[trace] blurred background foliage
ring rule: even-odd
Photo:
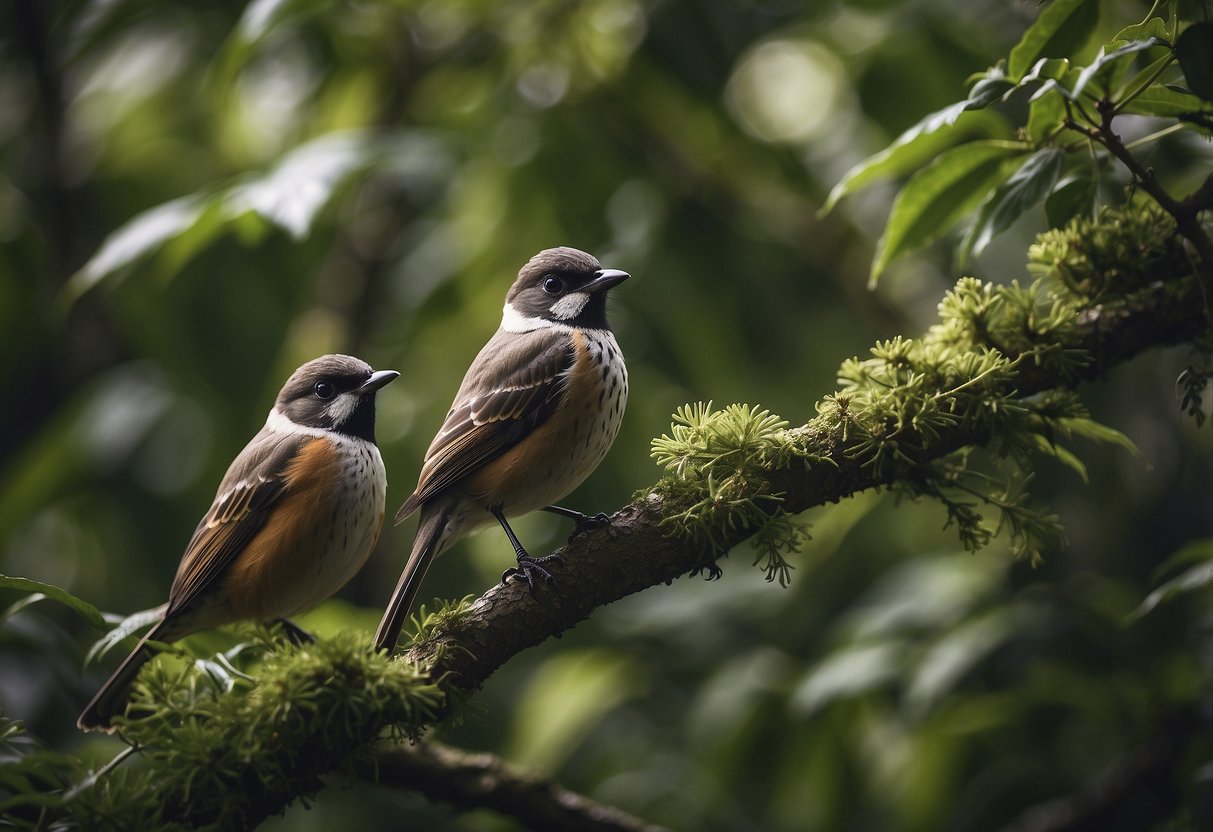
[[[411,492],[422,455],[468,363],[496,325],[504,293],[519,265],[541,247],[578,245],[637,278],[617,293],[611,316],[631,369],[633,395],[621,435],[604,465],[566,504],[609,511],[658,477],[647,451],[677,405],[698,399],[762,403],[797,424],[832,387],[839,362],[884,337],[921,332],[956,275],[945,244],[893,265],[875,292],[864,285],[893,188],[873,187],[818,220],[821,201],[846,170],[927,113],[963,97],[965,77],[1003,56],[1038,12],[1033,3],[950,0],[698,3],[687,0],[343,0],[183,0],[17,0],[0,10],[0,437],[0,571],[53,583],[122,615],[163,602],[182,548],[230,459],[256,430],[289,370],[321,352],[346,351],[404,375],[380,396],[379,437],[390,475],[389,512]],[[1115,828],[1198,828],[1210,821],[1209,590],[1183,594],[1134,619],[1147,593],[1213,549],[1213,442],[1177,409],[1173,382],[1188,357],[1178,350],[1147,355],[1083,392],[1097,419],[1129,434],[1145,455],[1088,446],[1089,484],[1059,465],[1040,469],[1036,489],[1063,517],[1071,545],[1038,568],[1010,559],[1000,543],[974,556],[962,554],[940,508],[865,494],[802,518],[813,536],[784,591],[735,553],[718,584],[684,579],[603,609],[589,623],[517,658],[488,681],[468,719],[440,738],[551,771],[565,785],[677,829],[994,829],[1036,802],[1073,793],[1156,738],[1178,732],[1188,743],[1147,794],[1126,798]],[[76,733],[73,718],[106,670],[81,663],[97,632],[66,608],[44,602],[6,614],[0,630],[0,706],[52,747],[102,761],[118,743]],[[365,785],[338,786],[266,828],[498,828],[510,823]],[[370,565],[335,599],[302,620],[318,632],[373,626],[406,555],[412,527],[388,528]],[[495,531],[466,541],[432,568],[425,597],[480,593],[512,559]],[[1186,194],[1213,163],[1208,144],[1184,132],[1143,151],[1166,185]],[[1033,210],[967,268],[990,281],[1023,278],[1025,245],[1046,223]],[[1103,1],[1095,44],[1146,15],[1148,3]],[[535,552],[558,544],[569,529],[547,515],[524,518],[515,527]],[[984,110],[972,130],[1003,138],[1017,121]],[[1128,140],[1154,129],[1146,118],[1117,121]]]

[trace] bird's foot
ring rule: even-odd
[[[296,646],[313,643],[315,642],[315,637],[303,628],[286,618],[279,618],[275,620],[281,627],[284,634],[289,641]]]
[[[543,510],[574,521],[574,531],[568,536],[569,543],[575,538],[592,530],[609,525],[610,521],[610,516],[602,512],[595,515],[589,515],[575,510],[553,505],[544,507]]]
[[[553,554],[538,558],[524,554],[518,556],[518,565],[502,572],[501,581],[503,585],[508,583],[511,578],[519,579],[525,581],[530,591],[534,594],[536,577],[542,578],[545,583],[555,584],[555,577],[546,569],[546,564],[561,563],[562,559],[559,555]]]
[[[689,577],[697,577],[701,572],[704,573],[705,580],[709,582],[717,580],[721,578],[723,574],[722,568],[712,559],[692,569],[689,573]]]

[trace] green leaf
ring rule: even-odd
[[[63,291],[62,303],[69,306],[103,280],[124,270],[159,248],[166,242],[189,228],[200,218],[208,202],[195,194],[162,204],[139,214],[106,237],[98,251],[69,280]]]
[[[1055,87],[1044,91],[1042,95],[1033,99],[1029,107],[1029,115],[1025,131],[1026,137],[1035,142],[1042,141],[1058,130],[1064,124],[1066,116],[1064,102],[1061,94]]]
[[[1008,159],[1018,156],[1023,150],[1022,146],[996,141],[979,141],[965,144],[942,154],[931,164],[917,172],[900,192],[895,200],[883,235],[878,243],[869,283],[874,284],[889,262],[937,239],[949,230],[974,206],[984,198],[1003,176]]]
[[[1082,70],[1069,94],[1072,100],[1077,99],[1091,80],[1123,58],[1148,49],[1157,45],[1156,39],[1150,38],[1145,40],[1131,42],[1110,52],[1106,52],[1106,47],[1102,47],[1093,62]]]
[[[1130,100],[1142,93],[1147,87],[1158,86],[1158,79],[1163,71],[1174,59],[1174,54],[1167,52],[1139,72],[1117,97],[1118,103]]]
[[[1145,22],[1128,26],[1119,31],[1111,40],[1112,43],[1128,41],[1137,41],[1149,38],[1155,38],[1162,42],[1169,40],[1166,22],[1162,18],[1154,17]]]
[[[1043,10],[1035,23],[1031,25],[1011,52],[1008,61],[1008,76],[1017,81],[1042,57],[1068,57],[1090,37],[1098,20],[1098,0],[1056,0]]]
[[[1079,215],[1092,216],[1095,204],[1096,190],[1094,179],[1089,171],[1084,171],[1067,179],[1050,194],[1045,202],[1046,218],[1051,228],[1059,228],[1065,226],[1070,220]]]
[[[1194,559],[1199,558],[1199,562],[1176,577],[1168,581],[1150,593],[1143,601],[1126,619],[1126,623],[1133,623],[1146,615],[1162,604],[1177,596],[1187,594],[1210,587],[1213,583],[1213,540],[1203,540],[1193,545],[1194,552],[1188,552],[1187,556]]]
[[[1065,152],[1058,148],[1045,148],[1031,155],[1017,171],[998,187],[980,209],[976,219],[962,242],[960,260],[962,264],[972,255],[979,255],[993,238],[1010,226],[1025,211],[1038,203],[1050,193],[1060,174]]]
[[[36,593],[69,606],[89,622],[93,627],[103,630],[108,629],[108,625],[103,615],[96,607],[61,588],[41,581],[12,576],[0,575],[0,589],[11,589]]]
[[[1213,21],[1204,21],[1189,26],[1179,37],[1175,45],[1175,53],[1186,78],[1188,86],[1196,95],[1207,101],[1213,101]]]
[[[1171,118],[1176,118],[1182,115],[1202,112],[1213,115],[1213,108],[1208,105],[1195,95],[1161,86],[1153,86],[1143,91],[1135,98],[1123,106],[1120,112]]]
[[[1064,417],[1056,419],[1054,423],[1060,427],[1069,435],[1080,436],[1095,441],[1118,446],[1127,451],[1141,462],[1146,458],[1132,440],[1122,432],[1089,418],[1081,417]]]
[[[860,190],[877,181],[897,176],[922,165],[961,139],[977,135],[996,136],[1005,133],[1003,118],[992,113],[966,110],[967,101],[962,101],[927,116],[902,133],[888,147],[851,168],[831,191],[818,216],[825,216],[843,197]]]
[[[161,605],[156,607],[131,614],[122,620],[95,642],[86,655],[84,662],[86,665],[102,658],[111,650],[134,636],[139,631],[146,628],[160,619],[164,612],[165,607]],[[129,643],[128,649],[135,645]]]

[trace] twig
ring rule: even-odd
[[[614,807],[602,804],[564,788],[548,779],[511,764],[492,754],[467,752],[434,742],[428,742],[379,753],[375,759],[362,763],[358,770],[359,776],[389,787],[419,791],[428,798],[450,803],[462,809],[488,808],[517,819],[529,829],[556,832],[656,832],[660,829]]]

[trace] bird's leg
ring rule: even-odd
[[[288,640],[293,644],[298,646],[315,642],[315,637],[307,631],[285,617],[281,617],[273,620],[279,624]]]
[[[507,569],[502,573],[501,581],[504,585],[512,577],[520,578],[525,580],[530,590],[534,592],[534,582],[536,574],[549,584],[555,583],[555,579],[545,567],[545,564],[561,562],[561,558],[554,554],[539,558],[531,557],[520,542],[510,526],[500,508],[490,510],[502,527],[510,541],[516,555],[518,566]]]
[[[601,512],[595,515],[590,515],[571,509],[559,506],[552,505],[541,508],[541,510],[573,520],[575,527],[568,539],[570,543],[576,537],[594,529],[609,525],[610,521],[609,515]]]

